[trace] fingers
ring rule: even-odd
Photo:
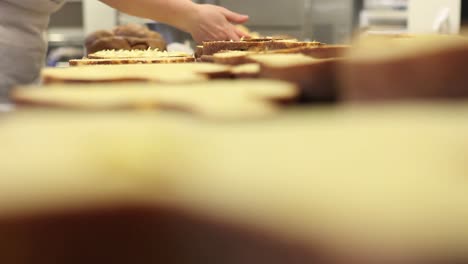
[[[228,41],[232,40],[235,41],[239,41],[242,36],[237,32],[235,27],[230,24],[229,24],[224,28],[219,28],[218,31],[208,30],[204,29],[200,31],[196,32],[192,34],[193,39],[198,43],[202,43],[204,41],[219,41],[223,40]]]
[[[227,40],[239,41],[240,40],[240,36],[237,33],[235,29],[237,29],[233,26],[231,26],[231,27],[227,33],[227,34],[228,39]]]
[[[190,31],[193,37],[197,42],[219,40],[228,40],[239,41],[241,37],[248,36],[235,26],[232,23],[242,23],[248,20],[248,16],[241,15],[230,11],[222,7],[211,5],[200,5],[200,9],[201,11],[199,16],[197,16],[198,19]]]
[[[228,21],[232,23],[241,24],[247,22],[249,18],[247,15],[244,15],[233,12],[225,8],[221,7],[220,8],[221,13],[225,16]]]
[[[246,38],[250,38],[250,35],[236,27],[234,27],[235,32],[240,38],[244,37]]]

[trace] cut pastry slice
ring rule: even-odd
[[[270,50],[286,49],[304,47],[312,47],[321,46],[323,43],[315,42],[302,42],[295,40],[275,40],[263,39],[260,41],[251,40],[235,41],[221,41],[203,42],[203,55],[212,55],[222,51],[236,50],[239,51],[249,51],[258,52]]]
[[[187,83],[206,80],[208,78],[216,78],[229,77],[230,72],[230,68],[225,66],[203,63],[186,63],[184,64],[166,64],[118,65],[107,65],[59,68],[47,68],[42,71],[42,79],[44,84],[59,83],[79,83],[102,82],[142,81],[150,81],[168,83]]]
[[[207,56],[208,55],[212,55],[222,51],[232,50],[241,51],[259,51],[266,50],[267,48],[266,42],[259,42],[239,41],[213,41],[209,42],[203,42],[203,55]]]
[[[213,62],[221,64],[234,65],[238,65],[252,62],[251,55],[264,54],[303,54],[313,58],[323,59],[334,58],[339,58],[344,57],[346,53],[350,47],[346,45],[324,45],[322,46],[309,46],[292,48],[280,49],[269,50],[263,51],[222,51],[217,53],[212,56]]]
[[[131,64],[160,64],[181,63],[194,62],[196,58],[192,57],[160,57],[156,58],[119,58],[97,59],[90,59],[86,58],[82,59],[74,59],[69,61],[69,66],[78,66],[101,65],[108,65]]]
[[[247,118],[264,116],[276,112],[277,108],[275,102],[293,101],[297,96],[297,88],[292,84],[283,82],[263,80],[235,81],[215,81],[197,84],[195,83],[182,85],[142,84],[129,83],[116,85],[55,85],[49,89],[25,87],[14,89],[10,97],[18,104],[39,106],[89,110],[98,109],[102,110],[151,108],[176,109],[214,118]]]

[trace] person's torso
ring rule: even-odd
[[[64,0],[0,0],[0,53],[2,57],[0,60],[0,97],[2,91],[12,85],[29,83],[37,79],[40,70],[44,63],[44,59],[47,48],[45,33],[49,23],[50,15],[62,6]]]
[[[19,7],[39,13],[46,14],[50,14],[60,8],[60,7],[64,2],[66,0],[0,0],[0,2],[5,2],[10,3]]]
[[[0,0],[0,37],[1,35],[0,41],[2,44],[20,46],[26,48],[34,48],[38,41],[44,42],[44,37],[43,35],[48,26],[50,14],[51,14],[60,8],[64,2],[64,0]]]

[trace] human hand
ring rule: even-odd
[[[197,43],[200,43],[204,41],[229,40],[237,41],[242,37],[248,37],[248,35],[237,28],[232,24],[240,24],[244,23],[248,20],[248,16],[235,13],[225,8],[218,6],[206,4],[197,5],[197,7],[194,12],[187,18],[187,29]]]

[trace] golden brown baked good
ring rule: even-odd
[[[118,50],[144,50],[149,48],[162,50],[166,50],[166,43],[163,37],[158,33],[150,30],[144,26],[136,24],[130,24],[126,25],[121,25],[116,27],[111,31],[100,30],[91,34],[87,37],[85,42],[87,53],[88,54],[94,53],[101,50],[113,49]]]
[[[88,47],[87,50],[88,54],[92,54],[99,51],[104,50],[130,50],[133,48],[132,47],[126,39],[122,37],[110,36],[112,37],[107,37],[99,38],[91,43]]]
[[[121,25],[114,28],[113,31],[114,35],[119,36],[125,37],[144,38],[150,38],[161,39],[162,37],[160,34],[154,31],[150,30],[145,26],[137,24],[127,24],[125,25]]]
[[[113,37],[114,36],[113,32],[106,30],[98,30],[88,35],[85,40],[85,46],[87,47],[97,40],[103,38]]]

